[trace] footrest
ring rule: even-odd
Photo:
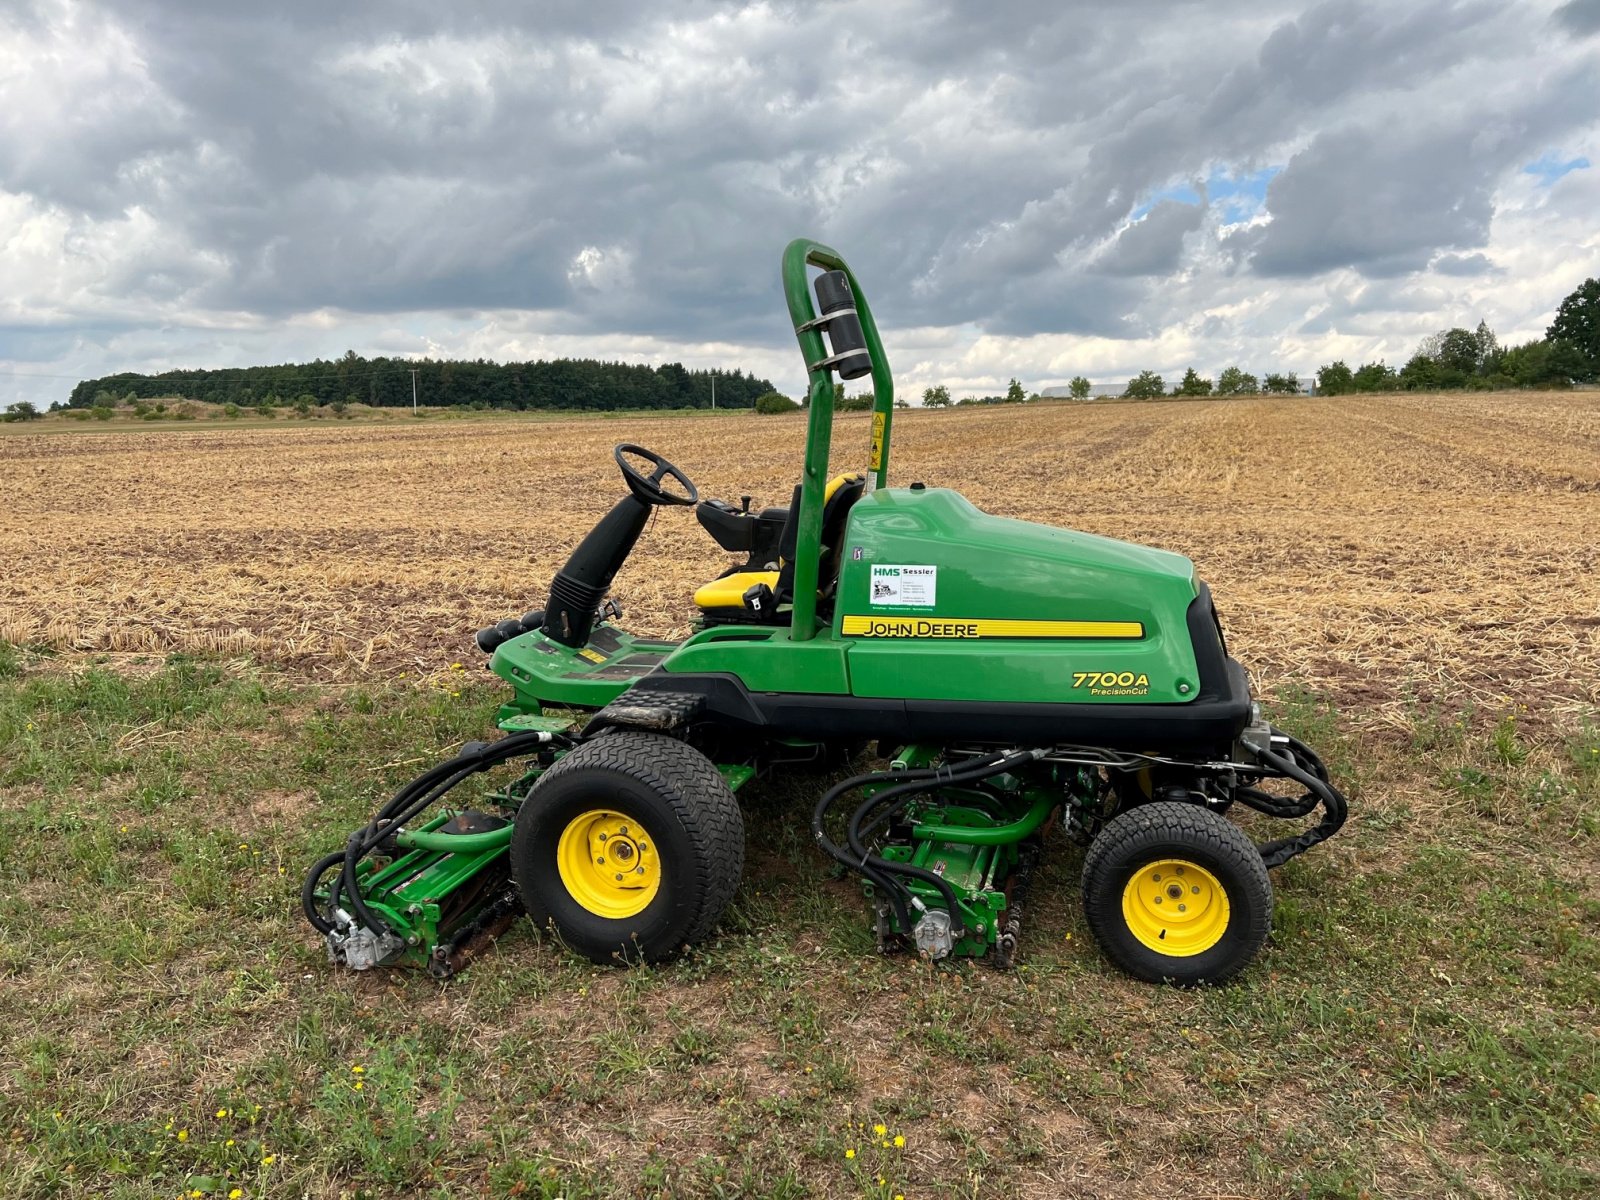
[[[517,714],[498,721],[498,728],[507,733],[528,732],[566,733],[571,731],[577,722],[572,718],[547,716],[539,714]]]
[[[609,728],[640,729],[671,733],[683,727],[699,714],[704,706],[704,697],[698,694],[653,690],[645,693],[627,692],[596,712],[583,730],[586,737]]]

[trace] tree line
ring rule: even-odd
[[[1459,389],[1492,390],[1515,388],[1563,387],[1600,380],[1600,279],[1589,278],[1563,300],[1544,338],[1504,348],[1486,322],[1481,320],[1474,331],[1456,326],[1428,336],[1398,371],[1381,361],[1352,369],[1341,359],[1318,369],[1318,392],[1331,395],[1365,392],[1404,390],[1427,391]]]
[[[432,407],[613,411],[711,407],[714,378],[716,407],[749,409],[757,397],[773,390],[769,381],[738,371],[691,370],[676,362],[656,366],[585,359],[498,363],[487,360],[365,358],[350,351],[337,360],[219,370],[177,370],[151,374],[127,372],[79,382],[72,391],[67,407],[85,408],[172,397],[250,408],[364,404],[376,407],[411,407],[414,370],[418,403]]]

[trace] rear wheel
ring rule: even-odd
[[[732,792],[715,765],[688,744],[660,734],[622,730],[582,744],[545,773],[519,809],[510,853],[513,872],[526,909],[539,928],[552,930],[570,947],[596,962],[661,961],[708,936],[733,896],[743,867],[743,817]]]
[[[1145,803],[1110,820],[1088,849],[1082,877],[1086,921],[1108,958],[1126,972],[1144,980],[1189,986],[1221,983],[1245,968],[1259,951],[1270,931],[1272,892],[1265,865],[1250,838],[1226,819],[1195,804],[1172,802]]]

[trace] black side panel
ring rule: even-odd
[[[1009,703],[865,698],[797,693],[751,692],[732,674],[673,674],[659,671],[641,678],[627,694],[643,698],[651,692],[695,693],[706,701],[697,719],[766,734],[828,741],[878,738],[903,742],[971,740],[1005,745],[1071,743],[1134,751],[1223,755],[1249,720],[1248,680],[1242,665],[1223,657],[1218,673],[1223,684],[1216,695],[1180,705]]]
[[[1227,662],[1226,649],[1209,587],[1202,581],[1198,586],[1196,598],[1189,605],[1186,615],[1187,628],[1196,660],[1200,686],[1197,702],[1225,697],[1230,689],[1225,666]]]

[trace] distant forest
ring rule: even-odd
[[[687,370],[680,362],[653,366],[583,359],[564,359],[500,364],[486,360],[465,361],[364,358],[351,351],[338,360],[220,370],[175,370],[155,374],[123,373],[79,382],[71,393],[69,408],[173,397],[222,404],[288,406],[307,396],[316,404],[359,403],[379,407],[409,407],[412,403],[412,370],[417,371],[417,399],[424,406],[601,411],[711,407],[713,372]],[[751,408],[756,398],[773,390],[771,383],[736,370],[715,372],[715,400],[718,408]]]

